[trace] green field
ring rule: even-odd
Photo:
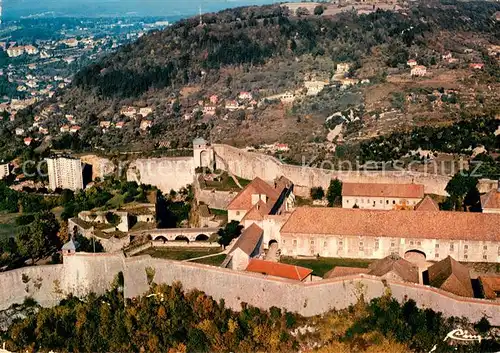
[[[149,255],[156,258],[175,260],[181,261],[208,255],[220,253],[223,250],[220,248],[198,248],[151,248],[144,251],[136,255]]]
[[[323,257],[312,259],[301,259],[289,257],[281,257],[281,262],[283,263],[295,265],[305,267],[313,270],[313,275],[323,277],[326,273],[332,269],[337,266],[356,267],[366,268],[373,262],[370,260],[358,259],[336,258],[321,258]]]
[[[222,254],[218,255],[210,257],[197,260],[191,261],[192,262],[209,265],[214,266],[220,266],[226,257],[226,255],[225,254]]]

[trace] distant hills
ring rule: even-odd
[[[46,0],[42,1],[34,0],[3,0],[4,12],[4,19],[14,20],[23,17],[38,15],[42,15],[47,17],[70,16],[92,17],[111,16],[168,16],[170,21],[176,20],[182,17],[190,16],[198,13],[200,4],[203,12],[211,12],[238,6],[253,5],[260,5],[278,2],[275,0],[192,0],[187,1],[177,0],[88,0]]]

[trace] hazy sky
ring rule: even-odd
[[[200,5],[202,6],[203,12],[216,11],[224,8],[256,4],[261,5],[280,1],[272,0],[3,0],[4,16],[9,17],[25,16],[45,12],[55,12],[60,15],[75,15],[98,16],[102,15],[106,16],[115,14],[121,15],[134,13],[140,15],[155,15],[162,16],[191,15],[197,13]]]

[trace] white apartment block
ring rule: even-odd
[[[46,158],[48,166],[49,186],[51,190],[56,190],[57,188],[75,190],[83,189],[83,183],[82,164],[80,159],[64,157],[57,157],[55,158]]]
[[[8,162],[7,164],[1,164],[0,167],[0,180],[6,177],[10,174],[9,166]]]

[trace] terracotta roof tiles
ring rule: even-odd
[[[233,247],[231,251],[232,252],[238,248],[239,248],[248,255],[251,255],[259,244],[260,241],[263,235],[263,230],[253,222],[251,225],[244,230],[237,240]]]
[[[355,196],[378,197],[412,198],[424,198],[424,186],[416,184],[392,184],[370,183],[343,183],[342,188],[342,196]]]
[[[415,210],[420,211],[440,211],[439,206],[437,202],[433,200],[430,196],[426,196],[424,199],[415,206]]]
[[[370,271],[369,270],[368,268],[346,267],[342,266],[336,266],[335,268],[327,272],[324,276],[325,279],[332,278],[347,276],[359,274],[366,274]]]
[[[295,280],[302,281],[309,276],[313,271],[310,269],[298,266],[268,261],[256,259],[251,259],[246,269],[246,271],[264,274],[266,275],[290,279]]]
[[[500,298],[500,275],[482,275],[478,277],[478,278],[483,294],[484,298],[491,299],[496,299]]]
[[[474,297],[474,294],[470,277],[469,269],[449,256],[447,258],[429,267],[428,270],[429,284],[434,287],[439,288],[460,296],[469,297]]]
[[[485,195],[481,199],[482,208],[485,209],[500,209],[500,193],[496,190],[491,190],[490,192]]]
[[[298,234],[305,235],[361,236],[406,238],[476,240],[500,242],[500,214],[472,213],[468,212],[424,211],[396,211],[330,208],[308,207],[299,207],[291,215],[281,229],[282,236]]]
[[[252,195],[257,194],[266,195],[273,203],[277,201],[282,191],[274,188],[263,180],[259,178],[255,178],[232,200],[228,206],[228,210],[249,210],[253,207],[252,202]]]

